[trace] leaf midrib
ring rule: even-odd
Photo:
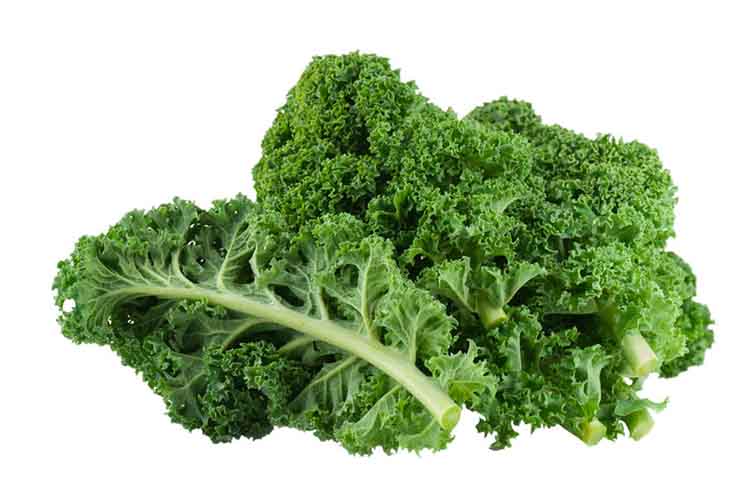
[[[446,418],[450,413],[457,412],[457,406],[441,388],[438,384],[420,371],[404,354],[373,339],[345,328],[332,320],[315,319],[279,304],[267,304],[249,299],[243,295],[226,290],[196,286],[184,287],[146,283],[139,286],[130,281],[127,286],[108,293],[116,295],[149,296],[172,299],[204,300],[209,303],[218,305],[234,311],[264,319],[298,331],[339,348],[363,360],[384,372],[417,398],[443,426],[452,427],[456,423]]]

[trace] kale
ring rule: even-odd
[[[253,171],[258,203],[242,197],[216,202],[208,211],[178,199],[147,212],[133,211],[102,235],[81,238],[70,258],[61,262],[55,284],[63,334],[75,342],[108,345],[165,400],[172,420],[222,443],[240,437],[261,438],[278,426],[295,427],[338,442],[352,453],[445,448],[463,407],[481,414],[478,430],[493,437],[492,449],[508,447],[522,422],[534,428],[560,426],[590,445],[626,433],[639,440],[654,426],[650,410],[661,411],[667,402],[653,402],[639,396],[649,374],[673,377],[702,361],[713,340],[709,309],[696,301],[696,278],[685,261],[665,247],[674,232],[675,186],[654,149],[606,135],[591,138],[542,121],[529,103],[502,98],[478,107],[462,118],[433,104],[382,57],[353,53],[315,58],[292,89],[262,141],[262,156]]]

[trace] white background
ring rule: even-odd
[[[8,491],[43,490],[445,490],[733,490],[733,309],[733,148],[734,138],[733,15],[725,2],[657,2],[512,3],[513,7],[487,6],[489,2],[255,2],[245,2],[69,1],[39,2],[26,0],[0,2],[0,247],[2,303],[0,330],[0,489]],[[50,286],[57,261],[68,254],[79,235],[100,233],[129,209],[150,207],[180,195],[206,206],[210,200],[245,192],[254,197],[249,168],[258,160],[260,140],[289,89],[313,55],[358,50],[386,55],[435,102],[463,114],[479,103],[504,95],[531,100],[544,119],[593,135],[600,132],[638,139],[658,149],[679,187],[677,238],[670,245],[692,264],[700,279],[700,299],[709,304],[717,321],[717,341],[705,364],[672,381],[653,382],[649,396],[671,396],[670,408],[656,417],[656,429],[638,444],[626,439],[589,449],[562,430],[540,430],[531,437],[526,430],[510,450],[495,453],[473,428],[476,416],[465,414],[450,448],[438,454],[352,457],[335,445],[296,431],[278,430],[262,441],[215,445],[168,422],[161,401],[105,348],[73,345],[59,334]]]

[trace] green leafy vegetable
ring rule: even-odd
[[[702,362],[713,341],[709,309],[695,300],[697,282],[688,264],[665,247],[673,232],[675,189],[656,152],[642,144],[601,136],[591,139],[555,125],[545,125],[528,103],[503,98],[477,107],[464,118],[435,106],[379,56],[355,54],[314,58],[290,93],[262,142],[263,155],[254,169],[257,205],[242,197],[217,202],[207,211],[180,199],[147,212],[133,211],[103,235],[81,238],[69,260],[61,261],[55,284],[63,334],[76,342],[108,345],[164,399],[172,420],[221,442],[241,437],[261,438],[280,425],[301,429],[338,442],[353,453],[445,448],[463,407],[481,414],[478,430],[493,437],[492,449],[509,447],[520,423],[536,428],[560,426],[590,445],[626,433],[639,440],[654,427],[651,413],[666,406],[640,396],[648,374],[673,377]]]
[[[56,283],[60,307],[72,299],[76,306],[60,318],[64,333],[75,341],[109,344],[166,399],[172,419],[189,428],[200,428],[216,442],[241,436],[262,437],[275,425],[293,425],[341,440],[349,449],[367,452],[373,447],[441,448],[449,441],[449,432],[458,421],[461,403],[491,389],[493,380],[472,354],[449,354],[455,323],[440,303],[401,276],[395,264],[391,244],[378,237],[365,235],[363,226],[350,216],[328,216],[293,236],[284,234],[278,215],[258,213],[245,197],[217,203],[207,212],[179,199],[147,213],[132,212],[103,236],[81,239],[71,259],[62,263]]]

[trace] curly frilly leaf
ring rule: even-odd
[[[401,277],[389,242],[365,234],[363,225],[350,216],[328,216],[294,236],[287,233],[279,215],[261,212],[243,196],[233,200],[218,202],[208,212],[180,199],[146,213],[134,211],[102,236],[82,238],[71,258],[61,264],[56,283],[59,307],[74,305],[59,317],[64,333],[75,341],[110,345],[165,398],[172,418],[190,428],[200,428],[218,442],[243,435],[260,438],[274,425],[289,425],[316,431],[322,437],[342,439],[348,447],[347,429],[355,429],[369,421],[382,422],[380,435],[354,451],[366,452],[375,447],[443,447],[457,421],[463,401],[450,399],[453,378],[428,370],[437,359],[448,357],[455,321],[446,315],[443,305]],[[413,407],[411,420],[393,419],[397,405]],[[417,421],[433,426],[430,434],[414,429]],[[386,380],[382,393],[375,393],[373,380]],[[470,360],[466,362],[484,375],[483,365]]]

